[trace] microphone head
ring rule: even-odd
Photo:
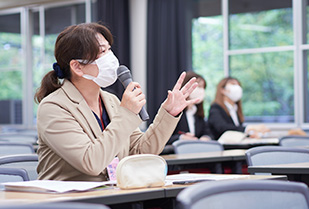
[[[121,74],[126,73],[128,72],[126,71],[130,72],[128,68],[124,65],[120,65],[117,70],[117,72],[118,78]]]
[[[124,65],[120,65],[117,70],[117,74],[118,78],[125,88],[128,84],[128,83],[132,82],[132,76],[129,69],[125,66]]]

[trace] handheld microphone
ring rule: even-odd
[[[117,74],[118,78],[124,87],[125,89],[128,85],[128,84],[132,82],[132,76],[129,70],[126,66],[122,65],[120,65],[117,70]],[[143,121],[145,121],[149,119],[149,116],[144,106],[143,106],[139,113],[139,115]]]

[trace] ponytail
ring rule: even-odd
[[[36,103],[40,103],[44,97],[48,96],[48,95],[56,90],[62,86],[62,85],[59,80],[55,71],[54,70],[49,72],[43,77],[43,78],[41,82],[41,86],[40,86],[35,94],[35,96],[34,98]]]

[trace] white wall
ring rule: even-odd
[[[147,90],[146,85],[146,76],[147,76],[146,72],[147,62],[146,64],[147,56],[146,46],[147,26],[147,0],[130,0],[130,37],[131,51],[130,49],[131,59],[132,76],[135,82],[136,81],[141,85],[143,93],[147,96],[146,93]],[[141,127],[143,129],[147,126],[144,122]]]

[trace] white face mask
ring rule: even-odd
[[[105,88],[113,84],[117,79],[117,70],[119,66],[119,62],[117,58],[113,53],[110,49],[110,51],[101,57],[97,59],[92,63],[89,64],[96,64],[99,70],[97,77],[92,76],[84,73],[83,77],[87,79],[92,80],[101,87]],[[86,62],[82,60],[76,60],[83,63],[84,62]]]
[[[199,98],[200,100],[197,104],[201,103],[202,102],[203,102],[205,96],[205,92],[204,88],[198,87],[197,88],[196,87],[190,95],[189,98],[191,99],[195,99]]]
[[[242,97],[243,91],[242,89],[239,85],[229,84],[225,86],[226,93],[224,94],[229,98],[234,102],[235,102],[239,101]]]

